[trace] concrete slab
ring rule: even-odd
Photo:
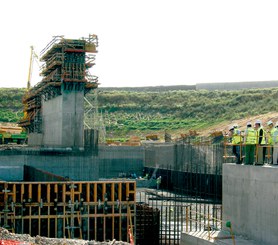
[[[209,235],[208,231],[197,231],[199,232],[194,232],[182,233],[181,236],[181,240],[180,245],[208,245],[213,244],[240,245],[261,245],[261,243],[238,236],[235,236],[233,240],[228,232],[222,231],[214,231],[210,232],[210,236],[211,238],[209,240]]]

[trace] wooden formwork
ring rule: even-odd
[[[129,228],[133,226],[135,221],[136,201],[135,197],[136,185],[136,181],[105,181],[83,182],[70,181],[68,182],[0,182],[0,218],[1,226],[17,233],[26,233],[35,236],[37,235],[51,237],[63,238],[63,237],[102,241],[109,239],[113,239],[127,241],[129,236],[128,232]]]

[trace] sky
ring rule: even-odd
[[[124,87],[182,85],[190,85],[198,83],[227,82],[258,81],[278,80],[278,26],[277,1],[239,0],[134,0],[39,0],[0,1],[1,44],[1,68],[0,87],[27,87],[30,53],[30,46],[34,45],[37,55],[52,40],[53,36],[62,35],[66,38],[75,38],[88,37],[90,33],[98,35],[99,45],[94,67],[90,70],[91,74],[98,76],[100,87]],[[31,82],[32,86],[41,80],[38,63],[34,62]]]

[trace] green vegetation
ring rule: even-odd
[[[19,121],[19,120],[23,115],[23,111],[22,98],[25,92],[25,89],[13,88],[0,88],[0,122],[11,122],[15,123]]]
[[[278,105],[278,88],[270,89],[250,89],[233,91],[175,90],[158,92],[141,92],[136,89],[136,91],[129,91],[119,90],[113,91],[100,88],[98,96],[99,108],[103,113],[108,132],[112,132],[116,135],[123,135],[131,133],[141,133],[143,134],[167,130],[171,132],[185,132],[189,130],[201,130],[207,127],[230,121],[263,114],[270,112],[275,112]]]
[[[213,91],[180,89],[179,87],[173,87],[167,91],[164,86],[162,90],[157,89],[147,90],[143,88],[136,88],[136,90],[118,88],[114,90],[106,88],[99,88],[98,97],[98,101],[99,109],[102,113],[108,135],[112,133],[114,137],[121,137],[133,134],[140,135],[145,135],[148,133],[160,132],[167,130],[170,132],[185,132],[189,130],[201,130],[207,127],[221,123],[276,111],[278,107],[278,88],[268,89],[254,89],[231,91]],[[22,115],[22,97],[24,93],[24,89],[2,89],[0,91],[0,122],[17,122]],[[92,100],[93,92],[86,96]]]

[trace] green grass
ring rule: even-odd
[[[201,130],[214,125],[221,123],[276,111],[278,107],[278,88],[268,89],[249,89],[233,91],[177,90],[166,90],[164,86],[161,91],[151,91],[138,88],[134,91],[129,89],[125,90],[111,90],[99,89],[98,96],[98,101],[99,111],[103,114],[107,135],[113,135],[113,137],[126,137],[132,134],[143,135],[154,132],[162,132],[166,130],[173,132],[185,132],[189,130]],[[17,122],[22,116],[22,97],[25,91],[24,89],[2,89],[0,91],[0,122]],[[87,98],[92,101],[94,96],[93,93],[88,93]]]

